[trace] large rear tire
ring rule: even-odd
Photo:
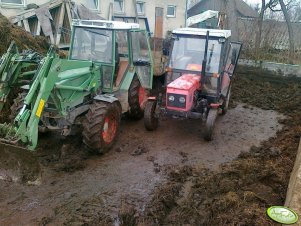
[[[88,112],[85,117],[83,124],[83,142],[93,151],[100,153],[104,153],[108,151],[114,144],[118,135],[119,131],[120,124],[121,112],[120,108],[116,102],[112,103],[98,102],[94,102],[90,107]]]
[[[157,102],[155,101],[148,101],[146,104],[144,114],[144,123],[146,130],[151,131],[156,130],[158,126],[159,122],[159,120],[156,116],[155,118],[155,113]]]
[[[213,138],[213,132],[217,115],[218,113],[218,109],[210,109],[207,117],[206,122],[204,129],[204,135],[203,135],[205,140],[207,141],[211,141]]]
[[[142,118],[144,114],[144,108],[147,97],[146,91],[142,86],[137,76],[135,75],[130,86],[128,93],[128,99],[130,110],[129,109],[129,114],[130,118],[138,120]]]

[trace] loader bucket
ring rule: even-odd
[[[24,148],[4,143],[0,143],[0,179],[3,180],[14,182],[26,183],[31,184],[39,184],[41,176],[41,170],[40,165],[36,156],[30,151]]]

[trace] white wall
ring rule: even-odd
[[[142,1],[145,2],[145,14],[140,16],[144,16],[147,17],[149,23],[150,29],[151,32],[154,33],[155,27],[155,7],[159,7],[163,8],[163,35],[165,36],[167,33],[167,31],[170,31],[176,28],[183,27],[185,26],[185,16],[186,4],[186,0],[146,0]],[[125,13],[120,15],[133,16],[135,15],[134,10],[133,1],[131,0],[125,0]],[[175,5],[176,7],[176,17],[167,17],[167,6],[169,5]]]

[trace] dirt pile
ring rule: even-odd
[[[23,29],[10,23],[8,19],[2,15],[0,13],[0,31],[1,29],[0,38],[0,55],[2,55],[6,52],[8,47],[12,40],[14,40],[20,50],[27,49],[31,49],[36,51],[40,53],[46,53],[49,47],[49,45],[46,39],[46,38],[39,36],[34,37]]]
[[[15,41],[18,48],[20,52],[26,49],[30,49],[38,52],[41,54],[45,54],[49,47],[49,45],[46,38],[41,36],[33,36],[20,27],[11,24],[7,18],[0,14],[0,57],[5,54],[11,42],[11,41]],[[7,117],[10,113],[10,107],[17,95],[19,91],[18,89],[13,89],[8,98],[10,101],[4,105],[4,109],[0,113],[0,122],[7,121],[8,119]]]
[[[155,191],[154,198],[146,209],[145,216],[140,222],[148,224],[165,224],[218,225],[278,225],[267,217],[265,213],[267,208],[272,205],[283,205],[291,171],[292,170],[301,133],[301,105],[301,79],[293,77],[286,78],[280,77],[264,72],[255,71],[249,68],[241,68],[233,85],[232,107],[236,101],[247,103],[246,107],[256,106],[265,109],[276,110],[286,115],[288,119],[282,120],[284,127],[276,136],[265,142],[259,147],[252,147],[248,153],[243,153],[235,161],[222,165],[217,171],[211,172],[201,167],[194,167],[189,174],[181,174],[180,179],[176,179],[171,175],[184,170],[175,168],[169,170],[169,182]]]

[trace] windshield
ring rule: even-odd
[[[75,29],[73,46],[71,50],[71,59],[78,60],[91,60],[99,62],[110,63],[112,62],[112,31],[108,30],[104,30],[92,28],[87,28],[77,27]]]
[[[174,69],[191,70],[200,71],[202,66],[202,62],[204,58],[205,47],[206,39],[201,37],[193,36],[194,37],[188,36],[180,36],[175,39],[171,55],[169,66]],[[207,59],[207,63],[206,72],[211,73],[218,73],[219,71],[220,58],[221,48],[221,44],[216,40],[209,40],[208,46]]]

